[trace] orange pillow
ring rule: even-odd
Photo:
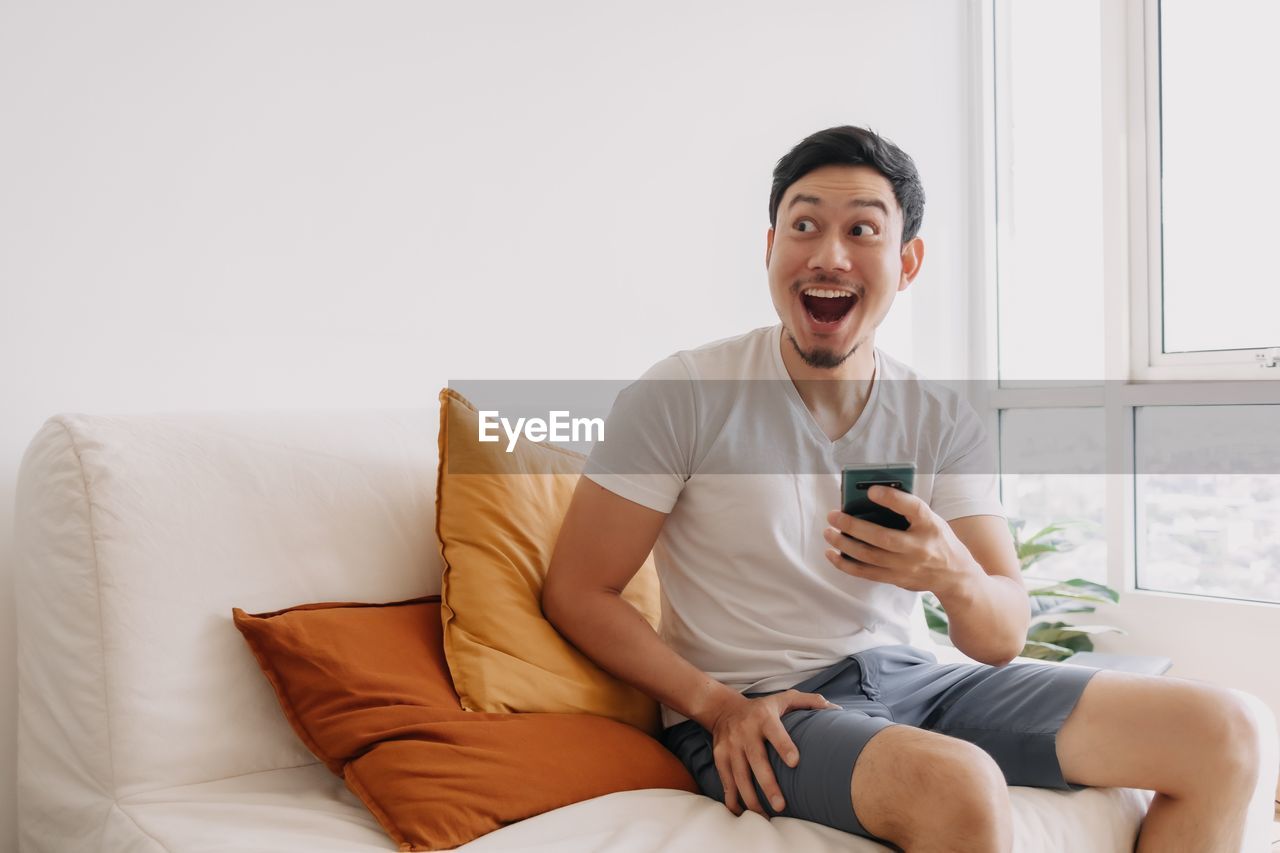
[[[697,789],[684,767],[660,743],[629,726],[586,714],[492,714],[463,711],[450,681],[443,653],[439,596],[386,604],[324,603],[253,615],[234,608],[233,618],[272,685],[286,717],[305,745],[357,794],[402,851],[446,850],[516,821],[572,803],[618,791],[651,788]]]
[[[464,708],[482,711],[591,713],[627,723],[655,735],[660,727],[657,702],[598,667],[558,633],[541,612],[541,591],[558,533],[585,461],[584,455],[521,438],[510,453],[506,441],[479,442],[479,415],[473,404],[448,387],[440,392],[439,462],[437,490],[437,532],[444,564],[442,587],[446,658]],[[660,614],[658,579],[650,555],[622,594],[655,628]]]

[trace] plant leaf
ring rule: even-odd
[[[1093,604],[1103,604],[1114,603],[1108,598],[1102,598],[1091,594],[1079,593],[1054,586],[1027,591],[1030,597],[1046,597],[1089,602]]]
[[[1048,525],[1026,539],[1027,542],[1034,542],[1042,537],[1051,533],[1065,530],[1068,523],[1053,523]]]
[[[1105,633],[1125,633],[1120,629],[1112,626],[1100,625],[1073,625],[1059,621],[1038,621],[1030,627],[1027,634],[1028,641],[1042,642],[1071,649],[1075,652],[1093,651],[1094,647],[1091,635]]]
[[[1029,599],[1032,617],[1055,613],[1092,613],[1097,609],[1094,605],[1075,598],[1067,598],[1045,595],[1038,596],[1034,595]]]
[[[1094,645],[1090,637],[1084,634],[1075,634],[1068,637],[1064,637],[1058,640],[1056,644],[1070,648],[1075,652],[1094,651]]]
[[[1072,631],[1072,626],[1062,622],[1043,622],[1033,625],[1028,631],[1027,637],[1028,641],[1042,642],[1071,649],[1075,651],[1091,651],[1093,647],[1092,641],[1086,632]]]
[[[1046,642],[1028,640],[1020,654],[1024,657],[1043,660],[1063,660],[1075,653],[1073,649],[1066,647]]]
[[[1113,603],[1118,603],[1119,599],[1119,593],[1115,590],[1105,585],[1078,578],[1074,578],[1063,582],[1066,586],[1083,590],[1088,590],[1106,598]]]
[[[949,635],[949,621],[944,611],[938,608],[932,607],[926,604],[924,609],[926,622],[930,630],[945,635]]]
[[[1021,551],[1024,556],[1048,552],[1053,552],[1057,549],[1057,544],[1053,542],[1037,543],[1033,543],[1027,542]]]
[[[1061,622],[1051,623],[1056,626],[1062,626],[1074,632],[1093,634],[1111,633],[1128,634],[1122,629],[1114,626],[1102,625],[1077,625]],[[1044,622],[1038,623],[1039,624],[1051,624]]]
[[[1028,591],[1029,596],[1049,596],[1088,601],[1099,603],[1117,603],[1119,599],[1119,593],[1104,585],[1078,579],[1055,583],[1048,586],[1036,588]]]

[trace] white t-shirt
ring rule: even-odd
[[[676,652],[715,679],[741,692],[787,689],[852,654],[877,646],[911,642],[911,624],[920,594],[891,585],[857,578],[836,570],[824,556],[827,513],[840,507],[840,471],[843,464],[915,461],[915,492],[944,520],[978,514],[1005,515],[999,501],[994,450],[973,408],[956,391],[929,381],[877,348],[869,400],[854,426],[835,442],[827,437],[805,405],[781,360],[782,328],[779,324],[668,356],[620,393],[583,469],[586,477],[624,498],[667,514],[653,552],[662,590],[660,636]],[[685,718],[664,706],[664,726]]]

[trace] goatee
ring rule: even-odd
[[[852,349],[844,355],[840,355],[833,350],[822,348],[816,348],[810,352],[806,352],[800,348],[793,334],[789,330],[787,336],[797,354],[807,366],[819,369],[834,369],[841,365],[858,350],[859,344],[855,343]]]

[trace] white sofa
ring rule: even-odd
[[[234,605],[255,613],[312,601],[403,599],[439,591],[439,553],[433,530],[436,412],[403,412],[98,417],[71,415],[52,418],[35,437],[22,464],[18,486],[19,826],[22,851],[174,851],[382,851],[396,849],[367,810],[296,738],[229,615]],[[883,850],[874,843],[792,818],[736,817],[708,798],[677,791],[653,790],[613,794],[520,822],[465,845],[465,850],[562,851],[717,851]],[[1062,792],[1014,788],[1016,847],[1022,851],[1129,851],[1150,794],[1120,789]],[[1266,850],[1277,747],[1272,738],[1250,821],[1248,850]]]

